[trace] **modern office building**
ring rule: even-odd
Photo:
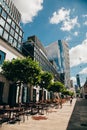
[[[1,38],[8,42],[8,44],[9,44],[20,51],[21,51],[21,45],[23,37],[23,32],[20,26],[20,24],[21,16],[19,12],[15,6],[12,2],[12,0],[0,0],[0,38]]]
[[[45,47],[47,52],[47,57],[48,55],[49,60],[54,60],[57,66],[57,70],[60,75],[60,78],[63,83],[65,83],[65,85],[68,89],[70,86],[70,71],[69,56],[69,49],[67,43],[63,41],[59,40],[57,41],[52,43]]]
[[[23,43],[23,47],[22,51],[25,56],[29,56],[36,61],[40,62],[39,63],[40,68],[41,67],[43,71],[47,71],[52,73],[54,75],[55,79],[56,80],[60,80],[59,77],[59,73],[58,75],[57,69],[54,62],[48,60],[45,48],[44,48],[39,39],[35,36],[32,36],[28,37],[27,41]]]
[[[12,0],[0,0],[0,72],[1,72],[1,66],[4,60],[9,60],[11,61],[14,57],[15,59],[19,57],[22,58],[24,57],[22,53],[21,52],[22,46],[23,32],[20,26],[20,24],[21,16],[19,12],[15,6],[12,2]],[[17,90],[18,86],[12,86],[1,73],[0,73],[0,104],[3,103],[12,103],[16,102],[16,92],[18,92]]]

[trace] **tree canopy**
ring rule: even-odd
[[[60,82],[58,81],[54,81],[56,82],[53,82],[49,88],[49,91],[58,92],[62,92],[63,90],[64,89],[65,89],[64,85]]]
[[[51,84],[53,77],[53,75],[49,72],[44,71],[41,73],[41,77],[40,86],[42,88],[48,89],[48,88]]]
[[[40,68],[37,62],[34,61],[29,57],[21,59],[14,59],[11,61],[4,61],[3,65],[2,66],[2,72],[5,77],[9,80],[15,82],[19,81],[24,83],[28,83],[28,82],[33,85],[37,84],[39,82],[40,78],[41,69]]]

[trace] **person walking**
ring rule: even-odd
[[[72,105],[72,102],[73,98],[71,96],[70,98],[70,105]]]
[[[62,108],[62,98],[61,97],[59,102],[60,104],[60,108]]]

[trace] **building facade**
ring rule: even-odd
[[[47,51],[47,55],[49,59],[50,60],[54,60],[57,66],[57,70],[60,75],[60,78],[63,83],[65,83],[65,85],[68,89],[70,86],[70,71],[69,56],[69,49],[67,43],[63,41],[59,40],[57,41],[52,43],[45,47]]]
[[[12,104],[16,103],[17,100],[16,99],[18,91],[18,86],[12,86],[8,80],[7,82],[7,80],[1,73],[1,66],[4,60],[10,60],[10,62],[13,58],[15,59],[19,57],[19,58],[23,58],[24,57],[22,53],[21,52],[22,46],[23,32],[20,26],[20,24],[21,16],[19,12],[15,6],[12,2],[12,0],[0,0],[0,104],[4,103],[7,104],[7,103]]]
[[[35,36],[31,36],[29,37],[28,37],[27,41],[23,43],[23,46],[22,51],[25,56],[29,56],[34,60],[39,62],[39,66],[41,67],[43,71],[47,71],[52,73],[54,75],[55,79],[56,80],[60,80],[59,75],[56,68],[55,64],[51,61],[51,62],[48,60],[46,50],[45,49],[38,38]]]
[[[9,81],[7,81],[5,77],[0,73],[0,105],[2,103],[8,103],[8,101],[15,103],[13,102],[17,100],[13,99],[16,98],[16,93],[13,93],[17,91],[17,87],[15,85],[14,87],[10,85]],[[15,59],[19,57],[19,58],[23,58],[23,55],[16,50],[18,49],[16,49],[9,44],[6,44],[8,43],[4,40],[0,39],[0,71],[1,73],[1,66],[4,60],[10,60],[10,61],[14,58]],[[15,95],[14,98],[12,98],[10,97],[14,94]]]
[[[12,2],[12,0],[0,0],[0,38],[2,38],[6,40],[9,44],[15,48],[17,48],[20,52],[21,50],[21,45],[23,37],[23,32],[20,26],[20,24],[21,16],[19,12],[15,6]]]

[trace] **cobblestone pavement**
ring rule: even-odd
[[[68,102],[64,103],[62,108],[61,109],[59,108],[55,108],[57,109],[52,108],[44,115],[42,116],[44,116],[48,119],[44,120],[36,120],[32,119],[32,118],[31,114],[28,118],[28,121],[26,116],[25,122],[20,122],[20,125],[18,122],[14,124],[10,124],[4,123],[0,128],[0,130],[67,130],[67,128],[72,112],[76,102],[76,99],[73,99],[72,105],[70,105],[70,102]],[[37,114],[36,116],[38,116]]]

